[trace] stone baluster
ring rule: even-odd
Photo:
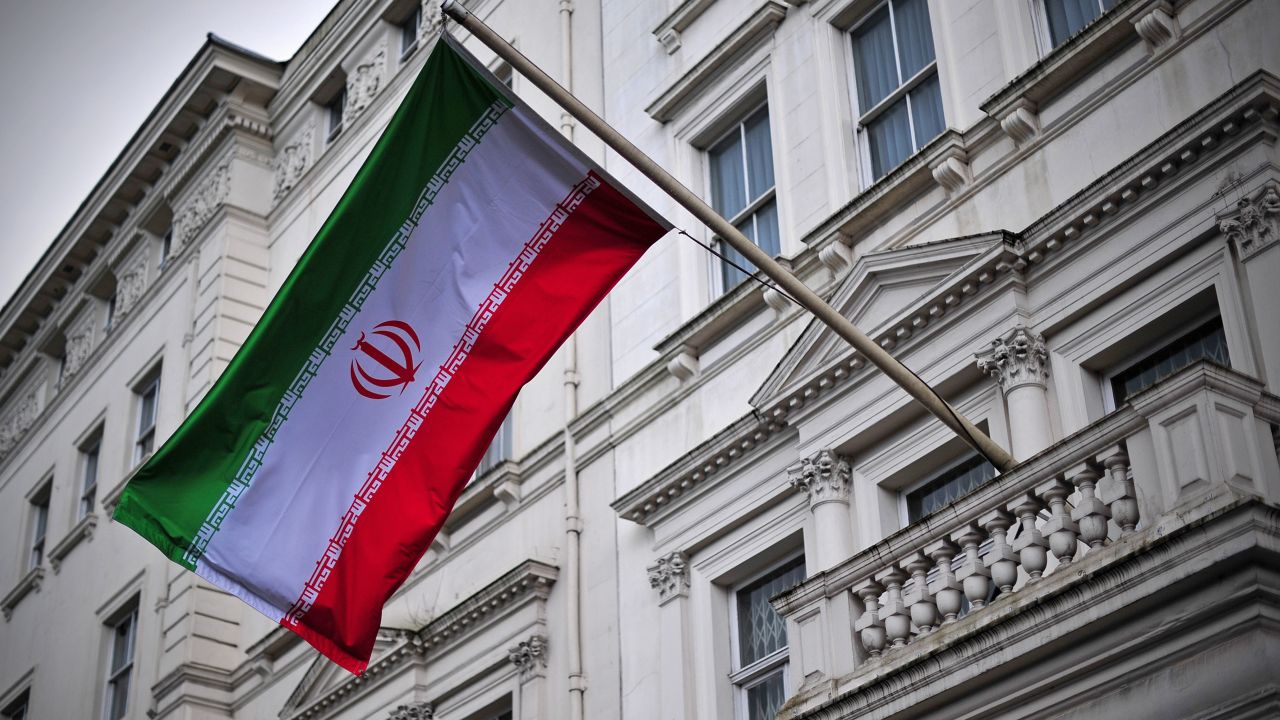
[[[1089,544],[1090,548],[1100,548],[1107,540],[1108,524],[1111,513],[1107,507],[1096,495],[1096,485],[1100,475],[1090,464],[1080,463],[1069,470],[1068,474],[1072,483],[1079,491],[1081,495],[1071,516],[1079,525],[1081,539]]]
[[[1018,518],[1020,523],[1019,534],[1013,546],[1019,555],[1023,569],[1027,572],[1030,583],[1040,579],[1047,566],[1047,552],[1048,542],[1036,525],[1037,512],[1044,507],[1044,503],[1033,494],[1027,493],[1006,505]]]
[[[927,581],[927,573],[934,565],[934,561],[922,552],[917,552],[907,560],[906,567],[912,578],[912,587],[905,597],[905,601],[909,609],[910,617],[921,636],[933,631],[940,623],[940,616],[934,595]]]
[[[987,534],[976,524],[969,524],[951,533],[951,539],[962,548],[963,556],[962,564],[956,571],[956,578],[961,582],[964,593],[974,610],[984,606],[990,591],[990,572],[984,564],[979,554],[979,546]]]
[[[1077,550],[1078,525],[1071,517],[1066,508],[1066,500],[1074,491],[1074,486],[1060,478],[1054,478],[1040,485],[1035,492],[1048,503],[1051,517],[1042,530],[1042,534],[1048,536],[1050,548],[1060,565],[1066,565],[1071,563]]]
[[[884,620],[886,636],[892,647],[897,648],[906,646],[910,638],[911,618],[903,599],[903,584],[908,575],[895,564],[889,566],[875,574],[875,580],[886,588],[880,603],[880,617]]]
[[[934,560],[937,571],[935,579],[929,586],[934,598],[938,610],[942,615],[942,625],[955,621],[961,609],[963,596],[962,584],[953,571],[952,560],[957,554],[958,549],[954,543],[944,538],[927,546],[925,552]]]
[[[879,599],[885,588],[873,579],[866,579],[854,592],[863,600],[864,610],[860,617],[855,621],[854,628],[859,634],[862,646],[868,655],[874,658],[879,656],[885,647],[886,643],[886,635],[883,621],[880,612]]]
[[[1007,537],[1008,528],[1014,523],[1011,515],[1003,510],[995,509],[985,514],[980,521],[993,541],[984,562],[991,572],[991,579],[1002,592],[1010,592],[1017,580],[1018,556],[1010,546]]]
[[[1103,502],[1109,506],[1113,519],[1120,528],[1122,537],[1133,533],[1139,520],[1139,509],[1134,482],[1129,473],[1129,458],[1124,446],[1116,445],[1096,457],[1097,461],[1105,467],[1110,482],[1099,487]]]

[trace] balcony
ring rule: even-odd
[[[1276,457],[1280,400],[1254,378],[1201,362],[1131,398],[1128,404],[976,490],[772,600],[788,627],[792,694],[778,718],[1203,717],[1275,717],[1280,711],[1280,623],[1280,468]]]

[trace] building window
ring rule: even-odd
[[[35,569],[43,563],[46,548],[47,530],[52,484],[52,480],[46,480],[44,484],[36,493],[31,496],[29,512],[30,524],[31,529],[29,551],[27,559],[27,570]]]
[[[737,589],[734,594],[733,635],[736,641],[736,669],[730,676],[738,691],[738,702],[747,720],[766,720],[774,717],[786,698],[785,682],[788,645],[785,622],[768,602],[770,598],[799,584],[805,577],[804,558],[800,556],[778,566]]]
[[[737,124],[708,150],[712,205],[717,212],[727,219],[768,255],[775,256],[781,252],[768,109],[766,104]],[[747,277],[743,272],[727,262],[721,262],[722,291],[728,291]],[[754,271],[754,266],[722,240],[718,250],[739,266]]]
[[[346,90],[344,86],[338,92],[326,105],[327,126],[328,127],[326,141],[330,142],[334,141],[343,130],[343,117],[345,108],[346,96]]]
[[[512,414],[509,413],[503,421],[497,433],[486,450],[476,470],[474,477],[481,476],[499,464],[513,456],[513,423]]]
[[[1044,0],[1045,10],[1052,46],[1057,47],[1115,5],[1115,0]]]
[[[150,456],[154,449],[158,397],[160,382],[160,373],[158,368],[135,390],[138,413],[137,429],[134,452],[134,464],[138,464]]]
[[[29,689],[23,691],[18,696],[0,711],[0,717],[4,720],[26,720],[29,716]]]
[[[508,63],[502,62],[494,68],[493,73],[499,82],[510,90],[514,90],[514,75],[512,67]]]
[[[118,291],[113,291],[106,302],[106,317],[104,327],[104,331],[109,333],[112,329],[115,318],[117,302],[117,295]]]
[[[168,265],[172,251],[173,231],[172,225],[166,229],[162,236],[161,241],[161,249],[160,266],[162,269]]]
[[[927,0],[890,0],[852,30],[852,49],[857,100],[859,108],[859,132],[864,134],[870,157],[872,180],[878,180],[944,131],[944,117]]]
[[[400,31],[400,58],[403,62],[417,49],[419,28],[421,19],[421,8],[420,4],[415,4],[413,11],[406,20],[399,25]]]
[[[983,457],[976,453],[932,478],[916,489],[908,492],[906,496],[908,523],[914,523],[938,509],[952,502],[995,477],[995,468]]]
[[[1210,360],[1224,366],[1230,367],[1230,359],[1221,318],[1215,317],[1166,344],[1140,360],[1114,374],[1110,381],[1115,407],[1121,406],[1132,395],[1146,388],[1200,360]]]
[[[124,717],[128,709],[128,704],[135,650],[138,616],[136,605],[120,619],[109,625],[111,633],[106,695],[104,699],[106,720],[117,720]]]
[[[81,467],[82,471],[81,490],[78,513],[78,518],[82,519],[93,512],[96,503],[101,443],[101,429],[99,429],[91,440],[81,448]]]

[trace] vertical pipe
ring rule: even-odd
[[[571,720],[584,720],[585,714],[584,694],[586,685],[582,666],[581,621],[580,552],[582,525],[579,501],[579,487],[576,463],[576,448],[570,426],[578,411],[577,330],[568,339],[564,347],[564,466],[566,554],[566,630]],[[573,89],[572,15],[573,11],[572,0],[559,0],[562,81],[565,88]],[[563,135],[572,143],[575,123],[571,115],[562,108],[560,129]]]

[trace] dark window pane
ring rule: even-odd
[[[748,712],[748,720],[772,720],[785,701],[784,678],[784,672],[781,670],[769,676],[763,681],[747,689],[746,693]]]
[[[1049,25],[1051,38],[1054,46],[1060,45],[1099,16],[1101,7],[1098,0],[1045,0],[1045,7]]]
[[[712,204],[715,210],[725,217],[730,218],[738,214],[747,204],[741,137],[740,131],[736,127],[733,132],[710,150]]]
[[[869,124],[867,128],[874,180],[879,179],[910,156],[913,151],[906,100],[904,97]]]
[[[1230,367],[1230,359],[1225,339],[1225,335],[1220,316],[1211,320],[1157,350],[1150,355],[1112,377],[1112,388],[1115,405],[1119,406],[1134,394],[1202,359],[1211,360],[1223,366]]]
[[[722,289],[726,292],[747,278],[747,273],[742,272],[739,267],[751,272],[755,272],[755,266],[727,243],[719,242],[719,249],[727,260],[721,262],[722,272]],[[738,223],[737,229],[754,243],[756,239],[755,230],[755,214]]]
[[[756,235],[753,240],[765,253],[771,256],[777,256],[781,253],[777,209],[776,201],[771,200],[759,208],[754,214]]]
[[[750,200],[754,200],[774,186],[774,177],[768,112],[767,108],[763,108],[743,124],[746,143],[746,161],[748,174],[747,193]]]
[[[920,488],[907,494],[908,522],[913,523],[934,511],[952,502],[993,478],[996,470],[988,461],[980,456],[975,456],[946,471]]]
[[[894,5],[894,22],[897,34],[899,57],[901,65],[901,81],[905,82],[934,60],[935,54],[930,25],[927,0],[895,0]]]
[[[804,558],[798,558],[738,591],[737,597],[740,667],[745,667],[787,646],[785,621],[774,611],[768,599],[793,587],[804,579]]]
[[[863,24],[856,29],[852,35],[855,76],[860,111],[864,113],[886,97],[901,84],[896,67],[892,29],[888,9],[885,5]]]
[[[929,78],[923,81],[909,93],[915,136],[915,149],[922,148],[941,133],[944,128],[944,123],[939,80],[936,73]]]

